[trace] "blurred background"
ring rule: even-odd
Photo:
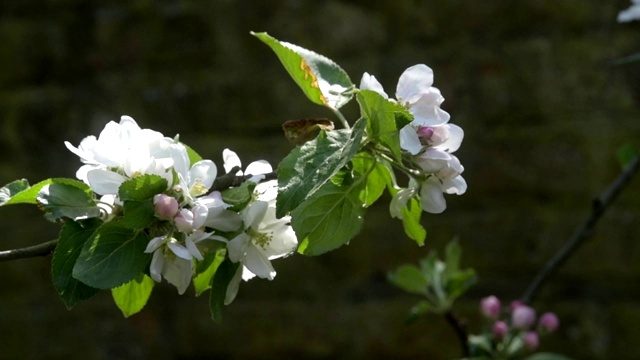
[[[320,257],[306,258],[298,255],[274,262],[278,274],[274,281],[256,280],[242,284],[237,300],[225,310],[222,326],[209,320],[207,297],[181,296],[168,284],[157,285],[145,311],[125,320],[106,291],[68,311],[50,284],[50,257],[0,263],[0,359],[197,359],[214,358],[225,359],[450,359],[462,355],[454,333],[442,318],[431,315],[411,325],[404,324],[408,310],[418,299],[387,284],[386,273],[405,262],[415,262],[457,236],[463,247],[463,266],[475,268],[481,281],[455,305],[457,313],[468,320],[469,331],[479,333],[478,299],[493,294],[507,302],[520,296],[538,271],[590,212],[592,200],[620,173],[616,153],[623,144],[640,145],[640,64],[611,66],[613,60],[640,51],[640,22],[617,24],[616,14],[630,5],[629,1],[564,0],[512,1],[433,0],[429,1],[246,1],[152,1],[6,0],[0,4],[0,184],[24,177],[32,183],[50,177],[73,177],[81,162],[62,145],[65,140],[77,145],[84,136],[98,134],[107,122],[129,114],[141,125],[180,138],[222,168],[221,150],[233,148],[245,163],[263,158],[275,165],[292,149],[282,136],[281,123],[292,118],[333,117],[330,112],[307,101],[268,47],[248,33],[258,30],[329,56],[344,68],[357,85],[364,71],[375,74],[390,95],[403,69],[421,62],[435,69],[435,83],[446,99],[443,107],[467,135],[458,153],[470,189],[462,196],[447,196],[448,208],[444,214],[422,216],[428,235],[426,246],[419,247],[404,235],[401,224],[388,216],[388,196],[366,214],[364,231],[347,246]],[[541,340],[541,350],[560,352],[577,359],[640,359],[640,244],[636,227],[640,218],[640,180],[636,178],[608,211],[592,237],[543,289],[534,305],[540,311],[558,312],[561,322],[559,333]],[[26,246],[57,238],[58,226],[46,222],[36,208],[21,206],[0,209],[0,250]],[[353,122],[359,113],[355,101],[344,110]]]

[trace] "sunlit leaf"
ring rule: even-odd
[[[148,276],[144,274],[140,274],[139,276],[125,284],[111,290],[114,301],[125,317],[128,317],[142,310],[146,304],[152,292],[155,282]]]
[[[354,86],[346,72],[334,62],[326,57],[296,45],[280,41],[265,33],[250,33],[265,43],[274,51],[286,70],[308,98],[314,103],[335,109],[340,108],[351,100]]]

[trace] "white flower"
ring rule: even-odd
[[[620,12],[619,13],[617,19],[618,22],[627,22],[640,19],[640,0],[632,0],[632,5],[627,9]]]
[[[442,213],[446,208],[446,202],[442,193],[455,194],[460,195],[466,192],[467,184],[460,174],[464,171],[464,167],[460,163],[457,157],[435,147],[428,148],[421,154],[415,157],[414,161],[419,165],[423,172],[432,175],[420,184],[421,207],[427,212],[432,213]]]
[[[247,281],[254,275],[271,280],[277,275],[270,261],[288,255],[294,251],[297,245],[297,239],[293,230],[290,226],[290,217],[284,217],[278,220],[275,216],[275,206],[263,201],[258,200],[251,203],[242,211],[245,231],[228,242],[227,247],[230,260],[234,262],[239,262],[244,266],[237,271],[245,273],[241,276]],[[236,275],[229,288],[236,291],[228,291],[225,303],[230,303],[236,295],[240,275]]]
[[[271,166],[267,161],[263,160],[259,160],[253,162],[248,165],[244,172],[240,170],[234,174],[240,176],[245,174],[249,174],[253,175],[248,181],[257,183],[265,178],[264,174],[271,173],[273,170]],[[223,149],[223,159],[225,171],[228,173],[236,166],[242,168],[241,162],[237,154],[231,150],[227,149]]]
[[[193,272],[193,257],[201,259],[202,256],[195,246],[190,246],[190,249],[181,244],[174,238],[166,236],[152,238],[148,244],[145,253],[153,253],[150,269],[150,275],[156,282],[160,282],[163,277],[178,289],[179,294],[183,294],[190,283]]]
[[[173,219],[175,225],[178,230],[186,234],[189,234],[196,230],[200,229],[205,223],[207,219],[208,215],[208,209],[205,205],[197,204],[190,209],[182,208],[178,213]]]
[[[213,191],[206,196],[202,196],[196,199],[196,204],[208,207],[207,216],[204,225],[211,228],[227,232],[238,230],[242,222],[240,215],[236,212],[227,210],[231,205],[225,203],[222,198],[220,191]]]
[[[435,126],[444,124],[448,122],[450,117],[448,113],[440,108],[440,105],[444,100],[439,90],[432,86],[433,82],[433,71],[427,66],[423,64],[419,64],[406,69],[400,77],[396,89],[396,102],[406,107],[414,117],[414,120],[400,130],[400,144],[403,149],[408,151],[414,155],[421,151],[422,145],[416,132],[420,127],[427,126]],[[383,97],[388,98],[381,85],[374,76],[366,73],[362,77],[360,88],[375,91],[381,94]]]
[[[173,167],[179,179],[179,184],[176,189],[182,191],[186,204],[193,204],[194,198],[201,196],[206,194],[213,184],[217,175],[217,166],[210,160],[201,160],[195,163],[190,167],[190,163],[187,151],[185,146],[179,143],[175,143],[170,146],[170,153],[173,160]]]
[[[70,151],[79,156],[84,165],[77,171],[76,175],[79,179],[90,185],[87,178],[89,170],[98,169],[111,169],[116,171],[120,170],[130,176],[137,172],[151,168],[158,169],[167,169],[173,164],[168,152],[169,145],[174,141],[169,138],[165,137],[159,132],[147,129],[141,129],[135,121],[130,116],[122,116],[119,124],[111,121],[105,126],[98,138],[92,135],[83,139],[77,148],[65,140],[65,145]],[[151,157],[158,164],[152,164]]]

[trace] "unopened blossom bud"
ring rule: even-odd
[[[521,305],[516,307],[512,314],[512,326],[518,329],[524,330],[529,328],[535,323],[536,319],[536,314],[534,309],[526,305]]]
[[[167,220],[171,219],[175,216],[179,209],[179,205],[176,199],[170,196],[163,194],[158,194],[154,196],[155,211],[156,217]]]
[[[498,339],[503,339],[509,331],[508,326],[504,321],[496,321],[492,327],[492,332],[494,336]]]
[[[543,314],[540,318],[539,323],[540,328],[548,332],[554,332],[559,326],[559,320],[557,316],[553,313],[552,312],[548,312]]]
[[[500,313],[501,308],[501,304],[500,300],[496,297],[494,295],[483,298],[480,305],[481,313],[486,317],[490,319],[496,319]]]
[[[512,313],[516,308],[521,306],[525,304],[520,300],[515,300],[511,302],[509,306],[509,311]]]
[[[525,333],[523,337],[523,341],[525,346],[528,350],[532,351],[537,349],[539,345],[539,339],[538,334],[534,331],[530,331],[526,333]]]
[[[426,143],[430,140],[434,133],[434,128],[430,127],[421,127],[417,130],[417,134],[420,139],[422,143]]]

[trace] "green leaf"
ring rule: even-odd
[[[563,355],[551,353],[538,353],[529,356],[524,359],[525,360],[570,360],[572,359]]]
[[[405,291],[414,294],[423,295],[428,292],[429,281],[420,270],[415,265],[405,264],[399,267],[396,271],[388,274],[388,280]]]
[[[407,205],[402,210],[402,221],[404,230],[407,236],[416,241],[419,246],[423,246],[426,238],[426,231],[420,223],[421,217],[423,212],[417,197],[414,197],[408,201]]]
[[[296,208],[307,198],[311,196],[343,167],[348,163],[359,150],[365,125],[364,120],[358,120],[351,130],[322,131],[316,139],[308,142],[303,145],[292,150],[290,154],[285,157],[279,165],[277,170],[279,189],[277,200],[276,216],[280,218]]]
[[[10,182],[0,189],[0,206],[5,205],[11,204],[12,199],[14,203],[30,203],[35,204],[35,197],[37,194],[37,190],[32,198],[26,197],[23,195],[24,201],[18,201],[14,199],[21,194],[26,192],[30,187],[26,179],[21,179]]]
[[[225,258],[226,254],[225,250],[221,250],[216,252],[210,253],[204,255],[204,260],[197,262],[195,273],[197,273],[193,279],[193,283],[195,288],[196,296],[199,296],[207,290],[211,288],[211,284],[213,277],[219,266]]]
[[[124,201],[123,208],[123,217],[119,222],[121,225],[130,229],[143,229],[150,225],[155,219],[155,207],[152,200],[151,199],[143,201],[132,201],[134,200]]]
[[[126,318],[137,313],[143,309],[147,302],[151,294],[154,284],[153,279],[144,274],[140,274],[139,276],[125,284],[111,290],[112,296],[117,306]]]
[[[187,145],[183,143],[180,143],[186,148],[190,164],[190,168],[191,167],[196,163],[204,159],[200,156],[197,152]]]
[[[255,36],[269,46],[275,53],[292,78],[312,102],[334,109],[338,109],[350,101],[355,87],[346,72],[333,61],[314,52],[295,45],[277,40],[266,33],[250,33]]]
[[[412,307],[409,311],[406,321],[408,324],[412,323],[425,314],[427,314],[432,309],[432,305],[427,301],[426,300],[422,300]]]
[[[145,233],[132,230],[115,223],[106,223],[97,229],[90,239],[86,242],[76,263],[73,270],[73,277],[93,287],[104,289],[114,288],[130,281],[144,271],[151,259],[151,255],[144,252],[149,241],[149,237]]]
[[[627,143],[620,146],[617,150],[616,155],[621,168],[625,168],[629,163],[631,163],[636,156],[640,156],[638,148],[632,144]]]
[[[391,171],[386,164],[377,160],[367,153],[362,152],[352,158],[353,170],[361,176],[366,176],[366,182],[359,194],[359,198],[366,208],[370,206],[382,195],[386,186],[393,183]]]
[[[445,248],[445,261],[446,267],[445,274],[447,275],[457,273],[460,269],[460,262],[461,254],[462,250],[457,240],[454,239],[447,244]]]
[[[399,121],[401,126],[407,119],[411,119],[412,115],[403,107],[386,99],[377,92],[370,90],[360,90],[357,95],[357,99],[363,117],[367,118],[367,131],[371,138],[379,141],[389,149],[396,160],[402,161],[398,123]]]
[[[220,323],[222,320],[222,311],[226,294],[227,288],[229,285],[240,265],[240,263],[234,263],[227,257],[218,267],[212,280],[212,290],[210,296],[210,311],[212,318],[216,323]]]
[[[477,277],[475,272],[472,268],[458,271],[453,274],[449,275],[447,283],[445,289],[447,293],[449,299],[451,303],[456,299],[468,291],[477,281]]]
[[[222,198],[225,203],[232,205],[230,210],[235,211],[239,211],[246,207],[248,203],[253,200],[253,194],[256,184],[250,181],[246,181],[239,186],[234,188],[224,189],[226,190],[221,191]]]
[[[55,178],[49,183],[42,186],[36,198],[37,201],[45,212],[45,218],[51,221],[64,217],[74,220],[78,220],[100,216],[100,209],[96,204],[92,190],[87,185],[82,182],[71,179],[59,178]]]
[[[306,255],[318,255],[335,249],[350,241],[360,230],[365,210],[362,203],[358,198],[360,184],[355,184],[351,186],[339,186],[328,182],[292,212],[292,221],[291,225],[295,231],[298,239],[304,239],[298,251]]]
[[[23,203],[32,204],[37,204],[37,196],[40,191],[44,186],[52,183],[52,179],[48,179],[38,183],[19,192],[10,197],[7,202],[3,204],[3,193],[8,195],[3,190],[4,188],[0,189],[0,205],[7,205]],[[19,181],[24,181],[27,186],[28,184],[24,179],[22,180],[15,180],[12,184]]]
[[[72,277],[72,271],[84,244],[90,238],[101,222],[94,219],[95,220],[85,221],[81,223],[72,221],[65,222],[60,233],[57,245],[53,254],[51,274],[54,287],[68,309],[70,309],[78,302],[89,298],[96,294],[99,290],[83,283]]]
[[[141,175],[122,183],[119,188],[119,196],[122,201],[130,200],[141,201],[151,199],[157,194],[164,192],[168,186],[167,180],[157,175],[147,174],[145,175]]]

